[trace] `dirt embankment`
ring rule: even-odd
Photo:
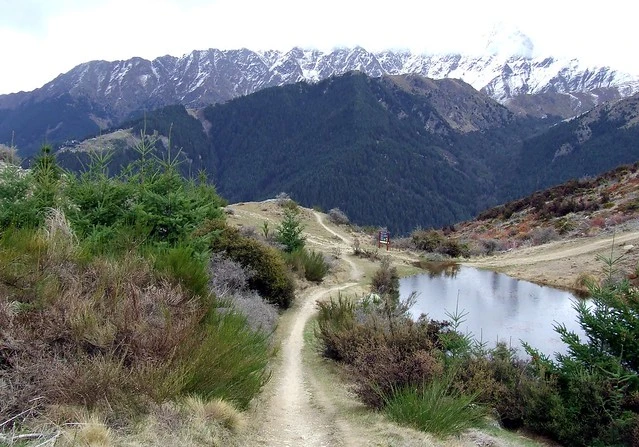
[[[619,259],[616,265],[621,271],[630,272],[635,270],[639,261],[639,231],[630,231],[611,235],[557,241],[543,245],[515,250],[493,256],[472,259],[465,264],[502,272],[514,277],[538,283],[564,288],[580,288],[580,279],[587,275],[597,278],[601,276],[605,264],[602,259]]]

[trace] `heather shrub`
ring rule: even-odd
[[[540,245],[545,244],[554,240],[558,239],[558,235],[556,230],[552,227],[539,227],[532,230],[530,237],[533,245]]]
[[[209,268],[209,275],[211,279],[209,285],[214,294],[225,303],[229,303],[235,310],[245,316],[248,324],[255,331],[260,330],[270,334],[274,331],[277,324],[278,316],[277,308],[263,299],[257,292],[248,288],[248,282],[253,272],[219,253],[212,256]]]
[[[0,317],[10,348],[0,350],[0,380],[11,385],[0,389],[0,418],[4,420],[34,405],[36,414],[52,403],[100,408],[108,413],[110,420],[120,420],[144,412],[152,402],[161,402],[186,393],[227,398],[245,407],[268,377],[265,367],[271,352],[267,333],[252,329],[243,315],[216,307],[208,297],[193,298],[181,283],[159,277],[148,260],[136,254],[116,259],[95,257],[89,261],[78,262],[69,251],[59,252],[60,242],[55,242],[56,250],[50,250],[52,243],[39,230],[13,229],[4,232],[0,240],[0,292]],[[53,237],[63,238],[62,233],[54,232]]]
[[[409,319],[397,319],[390,324],[387,316],[375,309],[371,309],[372,304],[363,305],[340,295],[336,299],[326,302],[318,302],[319,311],[317,335],[321,343],[324,355],[330,358],[344,362],[349,365],[353,372],[357,395],[367,404],[376,408],[382,406],[385,397],[394,387],[419,383],[442,372],[442,365],[435,352],[440,347],[438,336],[442,326],[438,323],[425,320],[414,322]]]
[[[536,383],[526,361],[517,358],[514,350],[510,349],[503,343],[498,343],[496,347],[489,351],[476,354],[471,351],[464,355],[455,371],[453,387],[463,394],[474,395],[477,402],[493,409],[502,424],[508,428],[520,428],[523,424],[526,405],[524,398],[524,388],[529,384]]]
[[[329,211],[328,213],[330,221],[338,225],[347,225],[350,223],[349,219],[345,213],[338,208],[334,208],[330,210]]]
[[[441,336],[448,326],[444,323],[432,322],[424,318],[413,321],[408,312],[415,296],[403,301],[399,299],[397,270],[384,258],[382,265],[373,278],[373,293],[359,300],[350,300],[340,295],[331,301],[318,303],[319,311],[317,336],[321,340],[324,356],[345,362],[352,370],[358,396],[369,406],[380,408],[393,389],[399,389],[409,385],[417,385],[443,372]]]
[[[340,293],[337,298],[329,301],[317,301],[318,313],[318,329],[315,334],[321,341],[324,356],[336,360],[346,360],[351,363],[354,356],[348,350],[354,345],[349,338],[350,332],[355,326],[355,311],[358,305],[355,300],[349,298],[344,296]]]
[[[237,291],[222,302],[228,302],[233,309],[244,316],[250,328],[256,331],[261,331],[269,335],[273,333],[277,326],[279,315],[277,307],[273,304],[267,302],[254,290]]]
[[[424,335],[437,335],[437,327],[435,331],[426,321],[420,324],[407,321],[394,326],[393,331],[382,331],[376,330],[373,322],[354,332],[357,347],[352,363],[352,367],[355,372],[356,393],[365,404],[378,409],[383,406],[385,398],[390,395],[394,389],[410,386],[429,381],[443,372],[443,366],[435,349],[439,340],[433,340]]]
[[[248,287],[248,281],[254,275],[254,271],[227,257],[222,252],[212,254],[209,265],[210,281],[209,286],[216,296],[222,298],[230,296],[235,292],[245,291]]]

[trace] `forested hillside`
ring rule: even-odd
[[[165,108],[126,124],[136,136],[142,129],[162,135],[157,144],[166,150],[170,143],[173,156],[181,160],[181,171],[193,175],[203,168],[221,193],[232,202],[267,199],[285,191],[303,205],[343,209],[354,222],[365,225],[385,226],[395,233],[405,233],[418,226],[441,226],[469,218],[487,207],[513,197],[500,187],[507,172],[513,173],[523,137],[545,129],[550,120],[518,118],[502,106],[461,81],[452,80],[432,81],[414,77],[377,79],[354,73],[310,85],[304,83],[262,90],[257,93],[198,111],[199,120],[180,106]],[[87,149],[83,146],[61,152],[64,165],[78,167],[77,155]],[[132,152],[116,151],[113,170],[131,158]]]

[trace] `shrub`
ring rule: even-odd
[[[371,280],[371,292],[381,295],[388,295],[391,299],[396,301],[399,300],[399,276],[396,267],[390,265],[390,258],[384,257],[381,262],[380,268],[375,272]]]
[[[352,365],[355,372],[356,393],[364,403],[374,408],[380,408],[385,404],[384,400],[396,390],[408,386],[412,386],[429,381],[443,373],[443,367],[434,352],[434,346],[429,338],[417,339],[430,329],[406,322],[395,326],[394,334],[386,333],[381,333],[372,326],[359,326],[353,333],[356,343],[356,350]]]
[[[411,237],[414,245],[417,249],[426,251],[427,252],[437,252],[448,256],[455,257],[461,256],[466,257],[470,257],[470,250],[468,245],[457,240],[443,235],[442,232],[435,230],[417,230],[412,233]]]
[[[292,201],[292,200],[289,194],[284,192],[280,192],[275,198],[275,200],[278,206],[283,207]]]
[[[504,242],[500,240],[494,239],[482,239],[480,243],[483,248],[486,255],[491,255],[498,251],[504,251]]]
[[[530,236],[532,241],[533,245],[542,245],[557,239],[558,235],[556,231],[553,227],[539,227],[541,228],[536,228],[532,231]]]
[[[338,208],[332,208],[328,213],[329,217],[331,221],[332,222],[338,225],[347,225],[350,223],[349,219],[345,213]]]
[[[0,171],[0,228],[6,228],[10,226],[25,228],[34,228],[40,226],[43,222],[48,209],[53,208],[60,208],[63,204],[64,199],[63,195],[64,189],[61,183],[61,170],[56,163],[49,146],[43,146],[40,155],[35,159],[33,168],[26,172],[15,166],[4,166]]]
[[[470,255],[470,250],[467,244],[461,242],[457,240],[452,239],[448,238],[440,246],[437,251],[448,256],[453,257],[463,257],[468,258]]]
[[[210,281],[209,285],[216,296],[222,299],[224,303],[228,302],[234,309],[245,316],[250,327],[255,331],[261,330],[269,334],[273,332],[277,324],[278,312],[274,305],[266,302],[256,291],[248,290],[248,282],[255,272],[242,266],[238,263],[224,256],[220,253],[216,253],[211,260],[209,270]]]
[[[7,164],[16,165],[20,163],[20,159],[17,154],[17,149],[12,146],[8,146],[4,144],[0,144],[0,161]]]
[[[246,317],[247,324],[255,331],[261,331],[269,335],[273,333],[277,325],[279,316],[277,308],[274,304],[269,303],[262,298],[256,291],[249,290],[235,292],[222,302],[227,302],[239,313]]]
[[[199,230],[204,233],[218,236],[212,239],[211,248],[213,252],[223,252],[227,257],[254,272],[248,281],[249,287],[255,290],[265,299],[269,302],[284,308],[289,307],[294,299],[294,285],[282,256],[278,251],[256,240],[241,236],[238,230],[227,226],[220,220],[209,222],[207,226]]]
[[[321,253],[303,248],[286,254],[287,263],[293,270],[297,272],[308,281],[321,282],[331,268]]]
[[[318,313],[318,329],[315,334],[322,342],[323,351],[326,357],[336,360],[343,360],[347,358],[346,347],[342,342],[344,334],[353,329],[355,325],[355,311],[357,307],[355,301],[344,296],[340,293],[337,298],[329,301],[317,301]]]
[[[411,236],[414,244],[417,249],[422,250],[429,252],[434,252],[443,242],[445,238],[442,234],[435,230],[418,230],[413,232]]]
[[[160,402],[186,394],[226,397],[245,407],[267,378],[266,363],[270,353],[268,334],[251,328],[243,314],[217,306],[208,291],[207,250],[221,240],[241,258],[243,254],[264,269],[254,274],[276,298],[288,303],[292,298],[292,286],[282,259],[273,251],[267,251],[236,235],[225,234],[222,220],[217,228],[208,223],[223,217],[220,207],[223,202],[210,186],[178,177],[174,162],[148,158],[124,170],[120,178],[107,178],[104,167],[93,167],[79,178],[59,170],[48,148],[44,148],[30,173],[6,167],[0,175],[0,225],[0,325],[4,342],[0,350],[0,420],[6,421],[13,415],[41,412],[49,404],[78,405],[105,411],[111,421],[146,412],[152,402]],[[66,210],[69,223],[60,209]]]
[[[211,279],[209,285],[216,296],[222,298],[230,296],[234,293],[243,291],[247,289],[249,279],[254,275],[254,271],[227,257],[222,253],[219,252],[212,255],[209,265],[209,275]]]
[[[188,290],[194,295],[202,297],[207,297],[209,293],[209,278],[206,263],[192,247],[184,245],[166,249],[155,250],[155,259],[154,266],[157,271],[163,274],[172,284],[181,286]]]
[[[392,302],[387,294],[385,298],[376,294],[357,302],[339,295],[337,300],[318,303],[319,311],[317,336],[321,341],[325,356],[347,363],[352,369],[358,395],[366,405],[378,408],[383,405],[384,397],[389,395],[394,387],[419,384],[441,373],[443,368],[438,355],[442,347],[440,340],[441,331],[447,325],[422,319],[416,322],[410,319],[407,310],[410,303]]]
[[[512,429],[521,427],[524,422],[525,405],[524,398],[524,388],[533,383],[537,383],[528,367],[528,363],[517,358],[514,350],[510,349],[503,343],[498,343],[494,349],[484,352],[464,356],[456,370],[455,381],[452,386],[462,393],[475,395],[477,402],[493,409],[504,426]]]
[[[559,219],[554,222],[554,227],[558,232],[561,236],[569,232],[574,230],[576,227],[575,222],[565,217]]]
[[[605,260],[608,278],[600,285],[589,283],[589,291],[593,301],[593,306],[580,301],[575,304],[580,324],[587,337],[584,341],[563,326],[557,326],[556,330],[568,347],[568,354],[557,356],[557,362],[552,362],[527,345],[526,350],[532,355],[541,378],[552,388],[554,398],[546,401],[535,401],[534,411],[528,414],[527,425],[540,430],[567,445],[630,445],[636,433],[639,410],[636,400],[639,390],[639,292],[626,281],[616,281],[616,264],[621,258]],[[547,414],[552,414],[553,418],[548,420]]]

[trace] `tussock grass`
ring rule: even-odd
[[[209,310],[202,323],[204,335],[199,338],[185,351],[189,354],[184,359],[185,375],[183,392],[200,396],[205,399],[224,398],[234,402],[242,409],[246,409],[251,399],[271,377],[266,370],[270,354],[269,337],[266,333],[253,331],[247,326],[246,317],[236,312],[221,313]]]
[[[75,421],[65,424],[60,437],[56,441],[54,445],[64,447],[74,447],[78,446],[89,447],[110,447],[114,445],[114,435],[112,431],[106,424],[103,418],[95,413],[90,412],[77,411]]]
[[[243,415],[236,409],[234,405],[227,401],[220,399],[213,399],[205,402],[202,398],[191,396],[185,400],[184,405],[193,415],[194,417],[206,422],[216,422],[220,423],[226,428],[234,432],[240,432],[246,425],[246,421]]]
[[[330,269],[329,265],[322,254],[318,252],[304,248],[300,248],[285,255],[287,263],[299,276],[309,281],[317,282],[321,282],[328,273]]]
[[[459,433],[469,428],[481,426],[484,422],[487,412],[484,408],[475,404],[476,395],[463,395],[454,391],[450,386],[450,379],[440,378],[434,380],[419,387],[407,387],[393,392],[391,396],[385,398],[384,412],[394,421],[443,437]]]
[[[126,430],[112,430],[101,412],[87,411],[84,407],[59,405],[48,407],[47,420],[38,426],[38,431],[46,439],[55,439],[55,445],[64,447],[93,446],[98,447],[121,446],[133,447],[142,446],[208,447],[237,445],[234,436],[245,428],[246,422],[244,415],[231,403],[221,399],[205,400],[196,396],[190,396],[176,401],[168,401],[158,405],[151,405],[147,413],[136,418],[137,422],[128,426]],[[26,445],[35,446],[38,442]]]

